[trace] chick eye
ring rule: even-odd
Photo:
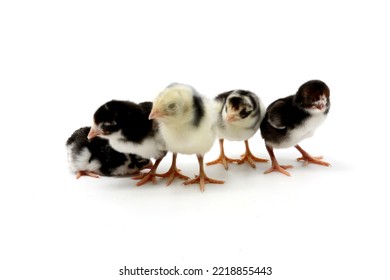
[[[105,130],[109,129],[110,125],[102,124],[100,125],[102,126],[100,126],[103,131],[107,131]]]
[[[176,104],[174,103],[170,103],[168,106],[168,110],[172,111],[176,110]]]
[[[106,133],[115,131],[116,127],[116,123],[102,123],[101,126],[100,126],[104,133],[105,131]]]
[[[242,118],[246,118],[248,116],[250,116],[248,115],[252,112],[248,111],[243,110],[243,111],[240,112],[240,117]]]

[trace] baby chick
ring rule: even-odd
[[[317,128],[325,121],[330,108],[330,91],[327,85],[323,82],[319,80],[312,80],[301,85],[296,94],[283,98],[277,100],[268,106],[265,116],[261,124],[261,134],[265,141],[266,147],[272,162],[272,167],[264,172],[267,173],[277,171],[289,176],[291,175],[285,170],[292,167],[291,165],[283,166],[279,165],[275,157],[273,150],[275,148],[286,148],[294,146],[303,155],[297,160],[303,160],[305,164],[312,163],[327,166],[331,165],[325,161],[321,161],[322,157],[312,157],[297,144],[304,139],[312,136]]]
[[[126,154],[118,152],[111,148],[107,139],[95,138],[88,141],[87,136],[90,130],[90,127],[84,127],[75,131],[67,141],[66,144],[68,155],[68,161],[71,171],[76,173],[76,177],[77,179],[84,175],[97,178],[101,175],[108,176],[122,176],[135,174],[140,170],[146,168],[150,168],[152,165],[150,160],[131,154]]]
[[[199,183],[202,193],[206,183],[213,183],[220,184],[224,183],[223,181],[215,180],[206,176],[204,169],[203,156],[211,149],[216,136],[215,126],[216,118],[215,112],[210,102],[204,97],[200,95],[193,87],[182,84],[175,83],[170,85],[160,93],[154,101],[152,110],[149,117],[151,119],[155,119],[159,122],[161,133],[166,144],[167,150],[175,154],[179,153],[186,154],[196,154],[198,159],[199,167],[199,175],[193,179],[185,182],[184,184],[188,184]],[[172,166],[170,170],[175,171],[177,166]]]
[[[218,114],[217,129],[217,137],[219,138],[220,150],[220,154],[218,158],[211,162],[207,163],[207,165],[211,165],[221,163],[228,170],[228,162],[241,164],[247,161],[252,168],[256,167],[254,162],[267,162],[268,160],[255,157],[251,152],[249,146],[248,139],[252,137],[259,128],[265,113],[265,107],[256,94],[252,92],[243,90],[234,90],[217,95],[215,101]],[[246,152],[241,157],[241,159],[231,159],[226,156],[224,152],[224,139],[232,141],[245,141]]]
[[[92,139],[97,136],[101,137],[109,140],[109,144],[116,150],[123,153],[133,153],[145,158],[155,158],[156,160],[153,166],[149,172],[133,178],[141,180],[137,183],[137,187],[149,181],[156,182],[156,170],[161,161],[166,154],[165,144],[159,132],[157,123],[148,119],[152,106],[152,102],[143,102],[138,104],[128,101],[122,101],[112,100],[102,105],[94,114],[92,127],[88,135],[88,139]]]

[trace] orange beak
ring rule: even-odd
[[[226,121],[228,122],[232,122],[236,120],[235,116],[231,114],[228,114],[226,117]]]
[[[96,138],[95,137],[102,134],[102,132],[92,127],[89,132],[87,138],[87,139],[91,140],[90,139]]]
[[[162,112],[158,110],[153,108],[149,116],[149,120],[161,118],[161,117],[165,116],[165,113]]]

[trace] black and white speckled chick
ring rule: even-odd
[[[151,167],[151,161],[149,160],[133,154],[127,154],[121,153],[115,150],[109,145],[108,140],[96,137],[88,141],[87,136],[90,130],[90,127],[84,127],[75,131],[67,141],[66,144],[67,149],[69,166],[72,172],[76,173],[76,177],[77,179],[84,175],[98,178],[99,175],[110,176],[123,176],[136,174],[142,169]]]
[[[216,108],[218,114],[217,127],[217,137],[219,138],[220,150],[220,154],[218,158],[211,162],[207,163],[207,165],[211,165],[221,163],[227,171],[229,162],[241,164],[247,162],[254,168],[256,167],[254,162],[267,162],[268,160],[255,157],[250,150],[248,139],[252,137],[259,128],[265,113],[265,107],[257,95],[252,92],[244,90],[234,90],[220,94],[214,99]],[[246,152],[241,157],[241,159],[231,159],[226,156],[224,152],[224,139],[231,141],[245,141]]]
[[[303,155],[297,160],[303,160],[305,164],[312,163],[326,166],[330,166],[328,162],[321,161],[322,157],[312,157],[297,144],[301,141],[312,136],[317,128],[324,122],[330,109],[330,91],[327,85],[323,82],[319,80],[312,80],[301,85],[296,94],[283,98],[277,100],[270,104],[266,110],[266,114],[261,124],[261,134],[265,141],[266,147],[272,162],[272,167],[265,172],[266,173],[277,171],[289,176],[291,175],[285,170],[292,167],[291,165],[285,166],[280,166],[275,157],[273,150],[275,148],[286,148],[294,146]]]
[[[141,180],[136,184],[139,186],[149,181],[156,182],[156,171],[159,164],[166,154],[165,144],[159,131],[158,124],[154,121],[148,119],[152,106],[152,102],[143,102],[138,104],[128,101],[123,101],[113,100],[104,104],[98,108],[94,115],[92,127],[88,135],[88,140],[98,136],[109,140],[109,144],[116,150],[123,153],[133,153],[145,158],[155,158],[156,160],[151,170],[147,173],[133,178]]]

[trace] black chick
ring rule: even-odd
[[[289,176],[291,175],[285,170],[292,167],[291,165],[283,166],[279,165],[275,157],[273,150],[275,148],[286,148],[294,146],[303,156],[297,159],[305,161],[305,165],[312,163],[326,166],[330,166],[328,162],[321,161],[322,157],[312,157],[297,144],[306,138],[311,137],[315,131],[325,120],[328,114],[330,107],[330,91],[327,85],[323,82],[319,80],[312,80],[301,85],[296,94],[283,98],[277,100],[268,106],[265,116],[260,126],[261,134],[265,141],[266,147],[272,162],[272,167],[264,172],[267,173],[277,171]]]
[[[94,115],[92,127],[88,135],[88,140],[98,136],[109,140],[109,144],[116,150],[123,153],[133,153],[145,158],[155,158],[156,160],[151,170],[147,173],[133,178],[141,180],[137,183],[137,187],[149,181],[156,182],[156,170],[161,161],[166,154],[165,144],[161,136],[156,122],[148,119],[152,106],[152,102],[143,102],[138,104],[128,101],[123,101],[113,100],[104,104],[98,108]]]
[[[66,144],[68,155],[68,161],[71,171],[76,173],[76,177],[77,179],[84,175],[90,176],[96,178],[100,175],[109,176],[122,176],[135,174],[145,168],[150,168],[152,164],[150,160],[133,154],[126,154],[118,152],[110,147],[107,139],[95,138],[88,141],[87,136],[90,130],[90,127],[82,127],[74,132],[67,141]]]

